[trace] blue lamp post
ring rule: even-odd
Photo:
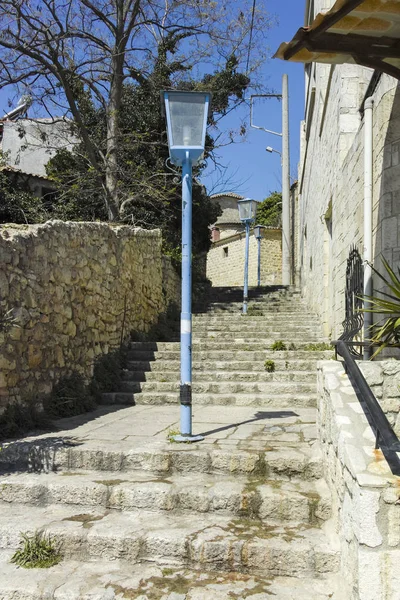
[[[191,263],[192,253],[192,165],[197,164],[202,157],[204,152],[206,128],[212,94],[205,92],[162,91],[167,125],[168,142],[171,162],[176,165],[182,167],[182,260],[181,303],[181,371],[180,394],[180,435],[174,436],[174,441],[181,442],[194,442],[205,439],[201,436],[193,436],[192,431],[192,314],[191,309],[192,267]]]
[[[257,286],[261,286],[261,243],[262,235],[261,230],[266,228],[262,225],[256,225],[254,228],[254,235],[257,240],[258,246],[258,252],[257,273]]]
[[[245,225],[246,236],[245,243],[245,253],[244,276],[244,281],[243,314],[247,314],[248,292],[248,269],[249,247],[249,241],[250,227],[255,219],[256,213],[257,202],[249,198],[238,201],[239,218]]]

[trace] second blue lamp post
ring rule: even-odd
[[[256,213],[257,201],[248,198],[243,200],[238,201],[239,218],[245,225],[246,236],[245,241],[245,252],[244,275],[243,309],[242,310],[243,314],[247,314],[248,292],[248,272],[249,250],[249,246],[250,228],[255,219]]]
[[[182,167],[182,259],[181,302],[181,371],[180,394],[180,434],[173,437],[176,442],[194,442],[205,439],[201,436],[192,435],[192,313],[191,306],[192,272],[192,165],[197,164],[202,157],[204,152],[206,127],[211,98],[211,94],[207,92],[164,91],[163,96],[167,126],[168,141],[171,163]]]

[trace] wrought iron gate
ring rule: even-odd
[[[346,275],[345,308],[345,319],[342,323],[344,331],[339,339],[348,342],[352,342],[362,330],[364,322],[364,318],[363,313],[359,311],[363,306],[363,280],[364,270],[361,256],[355,246],[351,248],[347,262]],[[362,351],[357,351],[356,346],[349,345],[349,350],[355,357],[362,357]]]

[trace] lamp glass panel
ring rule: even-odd
[[[256,208],[257,202],[253,200],[249,199],[249,200],[238,201],[239,216],[240,220],[244,221],[247,220],[251,220],[255,218]]]
[[[259,226],[255,226],[254,229],[254,234],[256,238],[259,238],[261,235],[261,227]]]
[[[172,140],[172,146],[185,146],[190,147],[203,145],[203,133],[205,104],[206,96],[203,94],[178,94],[170,94],[169,100]]]

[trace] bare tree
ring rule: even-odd
[[[179,61],[184,66],[175,75],[174,86],[199,69],[203,72],[215,69],[234,54],[242,67],[247,64],[247,71],[255,71],[263,58],[263,39],[269,24],[268,17],[258,12],[254,16],[254,5],[230,0],[215,2],[207,0],[3,0],[0,4],[0,87],[12,86],[20,92],[28,91],[41,106],[38,114],[52,116],[60,113],[73,120],[78,134],[86,149],[87,156],[101,183],[110,220],[118,219],[120,202],[118,187],[118,147],[120,136],[118,119],[124,82],[139,83],[151,73],[161,43],[169,42],[170,62]],[[107,137],[104,151],[97,147],[77,101],[76,86],[86,89],[93,105],[104,110],[107,126]],[[251,53],[251,48],[257,48],[257,52]]]

